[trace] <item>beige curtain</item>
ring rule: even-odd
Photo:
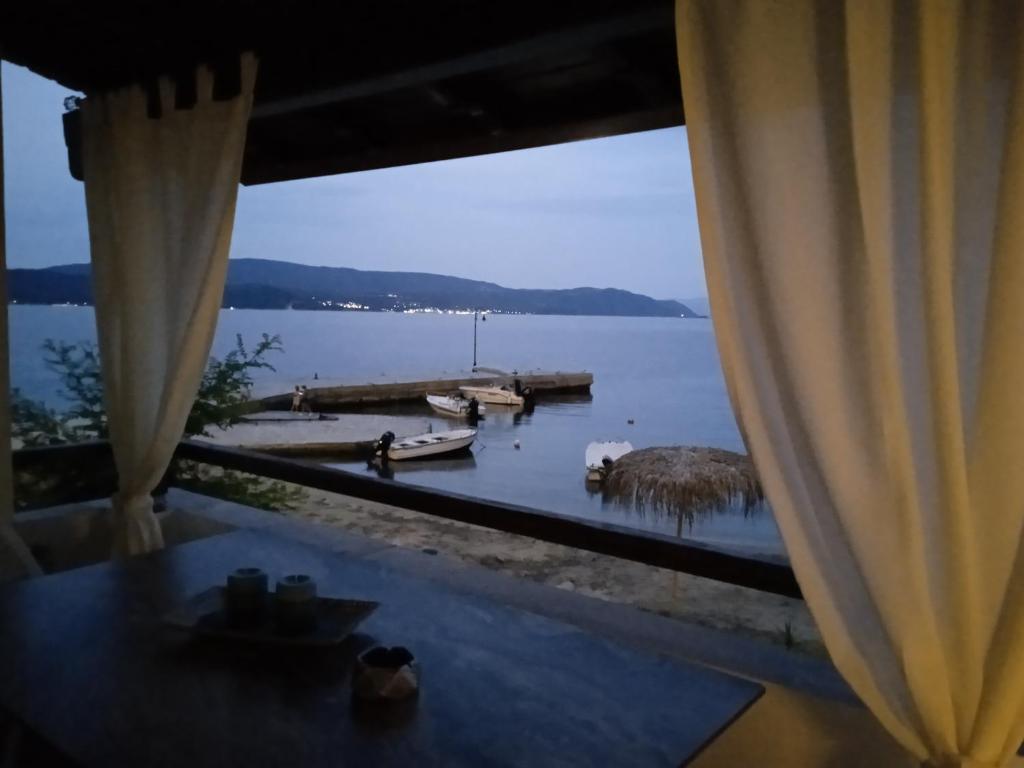
[[[255,59],[243,56],[241,95],[228,101],[213,100],[213,74],[203,67],[196,72],[197,101],[193,107],[175,110],[175,91],[171,81],[160,81],[161,117],[147,117],[147,97],[139,86],[86,100],[82,106],[83,159],[98,333],[110,435],[119,477],[119,490],[114,499],[115,553],[134,554],[162,547],[162,536],[150,495],[166,471],[197,391],[208,357],[223,291],[240,172],[255,73]]]
[[[804,593],[838,669],[893,735],[921,760],[944,766],[1004,765],[1024,738],[1024,107],[1024,24],[1019,3],[773,0],[680,0],[677,17],[678,46],[702,241],[716,333],[731,396]]]

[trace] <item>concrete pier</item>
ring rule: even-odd
[[[315,409],[329,410],[338,408],[357,407],[406,402],[422,401],[426,394],[443,394],[457,391],[460,386],[511,385],[516,378],[525,386],[532,387],[536,395],[542,397],[549,394],[589,394],[594,376],[588,372],[532,372],[521,374],[486,375],[474,375],[458,378],[444,378],[416,381],[309,387],[307,396]],[[261,409],[272,410],[288,409],[291,404],[291,391],[262,398],[257,406]]]
[[[383,432],[390,431],[401,437],[425,433],[430,429],[430,421],[425,418],[368,414],[347,414],[324,420],[315,415],[293,414],[279,412],[257,413],[244,418],[241,422],[225,429],[211,426],[206,429],[209,434],[194,439],[228,447],[240,447],[278,455],[295,457],[312,456],[362,457],[370,455],[377,440]]]

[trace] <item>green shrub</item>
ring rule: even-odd
[[[61,384],[60,394],[70,405],[61,412],[24,396],[16,389],[12,394],[12,438],[24,448],[108,438],[108,432],[98,346],[91,342],[68,343],[47,339],[43,345],[46,367],[57,376]],[[222,359],[210,358],[184,429],[184,437],[208,435],[207,428],[211,426],[226,428],[238,422],[250,398],[253,372],[260,369],[276,370],[266,359],[267,353],[283,351],[280,337],[264,334],[252,350],[247,349],[239,333],[234,348]],[[266,509],[291,509],[306,497],[303,491],[283,483],[248,474],[190,462],[178,462],[175,473],[177,483],[192,490]],[[19,496],[32,495],[33,479],[21,477],[19,481]],[[52,478],[36,478],[37,487]]]

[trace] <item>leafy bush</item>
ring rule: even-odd
[[[260,369],[277,370],[263,358],[269,352],[281,352],[283,349],[279,335],[270,336],[264,333],[251,354],[245,347],[241,334],[236,335],[236,347],[221,360],[211,358],[205,372],[185,427],[185,436],[207,435],[206,426],[213,425],[223,428],[238,423],[242,407],[250,398],[253,371]]]
[[[98,345],[90,342],[71,344],[47,339],[43,345],[46,367],[58,376],[62,387],[60,395],[71,404],[62,413],[47,407],[44,403],[26,398],[16,389],[12,394],[12,437],[25,448],[108,438]],[[222,428],[238,423],[251,393],[253,371],[261,369],[276,370],[265,358],[268,353],[283,351],[280,337],[264,334],[252,351],[248,350],[239,334],[234,348],[222,359],[211,358],[205,371],[194,403],[185,425],[184,436],[208,435],[207,428],[212,425]],[[292,509],[306,497],[304,491],[281,482],[192,462],[178,462],[175,479],[183,487],[265,509]]]

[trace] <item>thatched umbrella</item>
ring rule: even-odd
[[[654,447],[633,451],[617,459],[605,478],[603,491],[606,496],[632,502],[637,509],[661,509],[677,514],[681,523],[684,518],[692,521],[697,514],[712,511],[738,501],[747,509],[752,509],[765,499],[752,462],[748,456],[721,449],[706,447],[681,446],[677,447]]]

